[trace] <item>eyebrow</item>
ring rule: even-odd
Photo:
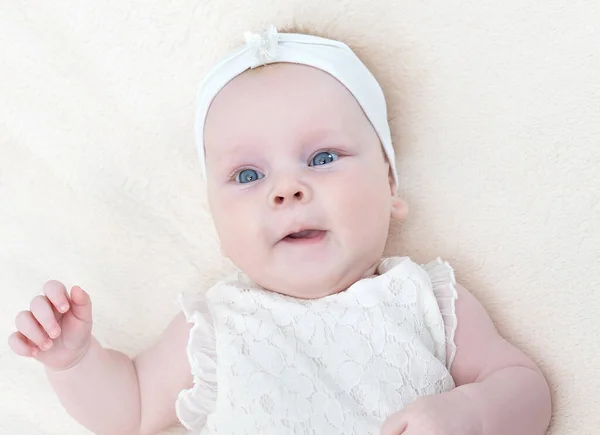
[[[214,166],[217,172],[222,175],[227,175],[237,167],[246,164],[252,164],[251,160],[252,158],[252,148],[250,144],[246,143],[247,144],[237,144],[227,149],[227,152],[213,153],[211,159]],[[208,151],[206,155],[208,160]]]
[[[228,147],[225,152],[221,146],[216,152],[213,148],[213,156],[217,165],[222,168],[226,167],[228,169],[244,163],[244,161],[252,158],[255,151],[254,144],[250,141],[240,141]],[[336,144],[341,141],[347,143],[352,141],[352,137],[345,130],[322,127],[321,128],[311,129],[307,132],[301,134],[296,145],[299,149],[306,149],[315,145],[315,143],[323,142],[334,136]],[[205,143],[205,151],[207,158],[209,153]],[[333,143],[326,143],[322,145],[336,145]]]
[[[332,136],[339,138],[348,139],[348,135],[342,132],[328,128],[318,129],[305,134],[302,134],[299,139],[299,145],[302,147],[321,141]],[[227,148],[227,155],[239,155],[253,149],[253,144],[250,142],[240,142]],[[205,146],[205,152],[208,156],[208,147]]]
[[[215,145],[212,147],[208,147],[205,141],[204,152],[207,159],[209,154],[218,158],[223,156],[223,154],[230,155],[237,155],[247,151],[251,146],[251,144],[247,142],[240,142],[233,145],[227,147],[226,154],[223,150],[222,146]],[[232,143],[230,141],[224,143]],[[212,148],[211,152],[208,151]]]
[[[344,134],[338,130],[333,130],[330,128],[322,128],[310,133],[305,134],[302,138],[302,144],[317,142],[325,139],[331,136],[344,136]]]

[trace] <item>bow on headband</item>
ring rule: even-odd
[[[263,65],[272,60],[277,56],[277,52],[279,37],[276,28],[271,24],[266,31],[258,33],[248,32],[250,31],[245,32],[244,35],[248,49],[251,53],[256,64],[256,66]]]

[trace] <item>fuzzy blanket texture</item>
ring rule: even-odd
[[[206,204],[193,137],[193,110],[197,85],[209,66],[228,49],[243,41],[242,31],[264,29],[270,22],[281,28],[295,23],[345,41],[355,49],[379,79],[387,95],[400,175],[400,194],[412,205],[408,221],[392,229],[387,253],[408,255],[421,263],[440,255],[455,267],[458,279],[483,302],[502,334],[531,354],[547,375],[553,389],[554,413],[550,435],[600,434],[600,92],[600,2],[556,0],[542,2],[520,1],[314,0],[214,0],[63,2],[2,1],[0,10],[0,336],[7,337],[14,329],[14,318],[50,278],[88,289],[94,302],[96,336],[104,344],[133,355],[153,342],[178,310],[177,295],[184,290],[203,290],[232,268],[221,256]],[[49,387],[41,364],[11,354],[4,338],[0,344],[0,434],[88,434],[66,414]]]

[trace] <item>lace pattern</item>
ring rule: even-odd
[[[315,300],[301,300],[266,291],[255,286],[241,273],[212,287],[204,296],[182,296],[182,304],[188,320],[194,323],[190,334],[188,353],[194,376],[195,387],[181,392],[177,402],[177,415],[187,428],[203,434],[280,433],[314,434],[319,433],[378,434],[382,422],[392,413],[400,410],[419,396],[439,393],[455,388],[449,370],[456,351],[453,339],[456,328],[455,302],[456,296],[454,276],[450,266],[438,259],[421,267],[407,258],[392,257],[381,261],[378,276],[361,280],[343,292]]]

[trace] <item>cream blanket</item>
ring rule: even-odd
[[[3,1],[0,6],[0,335],[5,338],[12,331],[14,317],[51,277],[86,288],[94,299],[95,333],[103,343],[133,355],[153,341],[178,309],[175,296],[182,290],[206,288],[231,267],[221,256],[206,206],[193,141],[192,119],[195,90],[204,71],[226,49],[241,41],[242,31],[260,29],[271,22],[280,27],[296,22],[350,43],[375,72],[387,92],[400,173],[401,193],[413,206],[409,221],[390,238],[389,253],[407,254],[420,263],[439,255],[453,263],[460,281],[481,299],[503,334],[531,354],[547,374],[554,392],[555,415],[551,435],[597,434],[600,429],[600,166],[600,3],[559,0],[544,2],[504,1],[324,0],[214,0],[69,2]],[[3,337],[0,347],[0,434],[87,434],[65,414],[49,387],[40,364],[12,356]]]

